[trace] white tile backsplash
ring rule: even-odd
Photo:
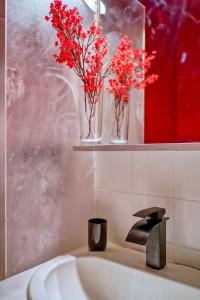
[[[132,152],[96,152],[96,188],[102,188],[115,191],[132,191]]]
[[[172,183],[171,179],[172,173],[171,156],[171,152],[162,152],[157,151],[153,152],[145,151],[138,151],[133,154],[133,182],[134,192],[137,193],[153,195],[168,197],[171,197]]]
[[[167,223],[167,247],[168,259],[172,258],[174,262],[188,265],[200,268],[200,236],[199,232],[200,224],[200,152],[184,151],[171,152],[151,151],[141,152],[102,152],[96,153],[96,197],[97,211],[99,216],[108,218],[109,224],[109,232],[108,237],[110,241],[120,244],[126,247],[136,248],[143,252],[146,248],[125,242],[126,235],[134,222],[139,220],[131,216],[136,212],[141,209],[153,206],[166,207],[166,214],[170,219]]]
[[[200,249],[200,231],[199,233],[200,227],[200,202],[191,201],[187,201],[176,199],[174,199],[173,204],[173,243],[178,246],[181,246],[193,249]]]
[[[200,268],[200,236],[199,232],[200,226],[200,202],[196,201],[186,200],[181,200],[173,197],[172,208],[172,260],[177,263],[184,264],[195,267]]]
[[[122,231],[128,233],[128,232],[133,224],[132,223],[132,213],[129,213],[134,211],[133,206],[133,195],[130,193],[115,192],[111,191],[103,190],[97,190],[96,193],[97,213],[98,217],[103,217],[107,219],[109,228],[113,230]]]
[[[173,191],[174,197],[179,198],[191,200],[189,199],[200,201],[200,183],[199,185],[200,179],[200,152],[196,151],[191,151],[189,152],[175,152],[173,156],[174,162],[174,178]]]
[[[184,247],[175,245],[173,245],[172,252],[172,258],[173,262],[180,264],[186,265],[200,269],[200,251],[198,248],[197,250]]]

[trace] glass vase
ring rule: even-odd
[[[83,144],[96,144],[101,143],[102,135],[102,124],[103,102],[103,89],[102,89],[98,96],[94,97],[94,99],[88,96],[87,93],[82,92],[79,101],[79,107],[80,127],[80,142]]]
[[[128,139],[129,119],[129,106],[130,108],[129,102],[125,102],[121,100],[119,100],[113,99],[112,111],[113,115],[113,124],[111,136],[110,141],[111,144],[126,144],[128,143]]]

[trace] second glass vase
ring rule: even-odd
[[[128,143],[128,139],[129,119],[129,106],[130,108],[129,102],[117,101],[119,100],[114,99],[112,109],[114,122],[113,123],[112,131],[110,139],[110,143],[113,144],[126,144]]]

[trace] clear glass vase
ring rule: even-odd
[[[82,144],[101,143],[102,135],[102,124],[103,102],[103,89],[102,89],[98,97],[94,97],[94,99],[91,99],[86,93],[82,92],[81,93],[79,104],[80,129],[80,141]]]
[[[125,102],[113,99],[112,111],[113,115],[113,124],[111,136],[110,141],[111,144],[126,144],[128,143],[128,139],[129,119],[129,106],[130,108],[129,102]]]

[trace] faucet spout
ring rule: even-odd
[[[146,245],[146,264],[152,268],[159,269],[163,268],[166,263],[166,222],[169,218],[163,216],[165,213],[165,209],[156,207],[152,207],[138,212],[134,216],[142,217],[143,219],[135,223],[130,230],[126,238],[126,241],[142,245]]]
[[[155,222],[151,222],[147,219],[143,219],[135,223],[130,230],[126,238],[126,241],[142,245],[146,245],[148,239],[151,232],[156,225],[160,223],[160,221]]]

